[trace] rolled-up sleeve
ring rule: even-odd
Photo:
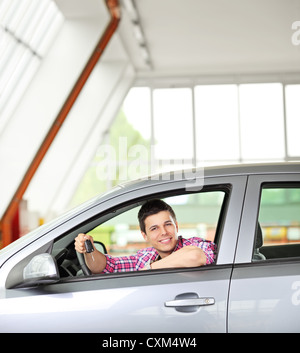
[[[202,241],[204,242],[200,242],[198,246],[202,249],[206,256],[206,265],[214,263],[216,258],[216,244],[210,241]]]
[[[202,249],[206,256],[206,264],[208,265],[214,263],[216,259],[216,252],[217,248],[216,244],[211,241],[196,237],[191,237],[193,238],[185,239],[183,242],[183,246],[189,245],[193,245],[198,247]]]
[[[133,256],[114,257],[110,255],[106,254],[106,266],[102,272],[104,273],[123,272],[132,271],[136,270],[137,257],[133,255]]]

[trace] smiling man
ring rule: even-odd
[[[93,253],[86,253],[84,244],[85,240],[90,239],[93,243],[93,238],[86,234],[80,233],[75,240],[75,249],[79,252],[84,254],[86,263],[92,273],[103,273],[133,271],[164,268],[187,267],[195,267],[213,263],[215,259],[215,253],[216,247],[214,243],[198,237],[193,237],[186,239],[178,235],[178,225],[174,211],[168,204],[161,200],[155,199],[147,202],[142,206],[138,214],[139,223],[142,235],[151,246],[140,250],[134,255],[129,256],[115,257],[107,254],[105,255],[95,249]]]

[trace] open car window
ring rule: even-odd
[[[77,258],[74,246],[74,238],[80,233],[87,233],[93,237],[94,241],[99,242],[104,244],[107,253],[113,256],[128,256],[143,248],[149,246],[142,236],[139,228],[137,214],[145,199],[135,200],[130,204],[119,205],[118,209],[110,210],[75,230],[54,242],[52,253],[56,260],[61,278],[82,276],[83,274]],[[215,242],[217,245],[219,235],[224,219],[224,211],[227,197],[229,193],[228,189],[224,188],[220,186],[196,193],[191,193],[165,197],[160,197],[172,207],[176,215],[179,227],[178,235],[188,238],[197,236]]]
[[[162,199],[172,207],[176,215],[179,227],[178,234],[186,238],[197,236],[214,242],[218,223],[218,222],[225,194],[224,191],[211,191],[195,194],[189,194],[169,197]],[[140,249],[150,245],[144,241],[139,228],[137,216],[140,206],[138,206],[113,218],[93,229],[89,233],[95,240],[104,242],[109,253],[114,256],[120,256],[133,254]]]

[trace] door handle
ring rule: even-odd
[[[211,305],[215,303],[215,302],[214,298],[209,297],[209,298],[204,297],[206,298],[191,299],[173,300],[165,302],[165,306],[168,307],[175,307],[194,306],[200,306]]]
[[[215,304],[215,299],[211,297],[198,297],[197,293],[182,293],[184,294],[177,295],[174,300],[167,301],[163,304],[167,307],[174,307],[177,311],[184,312],[192,312],[198,310],[199,306],[204,306],[211,305]]]

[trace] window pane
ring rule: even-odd
[[[300,121],[300,85],[287,85],[286,88],[286,109],[287,131],[287,137],[288,155],[292,157],[300,156],[300,145],[299,141]]]
[[[284,143],[283,100],[282,84],[277,83],[271,84],[244,84],[240,85],[240,108],[241,130],[241,142],[242,158],[247,160],[262,159],[281,159],[285,158]]]
[[[300,188],[296,187],[277,187],[275,188],[267,187],[262,190],[259,218],[259,222],[261,226],[263,235],[263,246],[259,251],[264,254],[267,259],[291,257],[295,257],[300,256]]]
[[[211,85],[209,86],[195,86],[195,105],[196,129],[197,159],[204,160],[239,160],[239,135],[238,112],[238,93],[236,85]]]
[[[14,0],[12,1],[0,1],[0,107],[0,132],[5,126],[16,105],[36,72],[40,63],[49,47],[55,38],[57,32],[63,22],[63,17],[54,1],[50,0]]]
[[[123,109],[127,119],[134,129],[140,132],[144,139],[150,140],[151,136],[151,101],[150,96],[151,92],[149,87],[135,87],[131,88],[123,103]]]
[[[155,89],[153,93],[154,136],[155,146],[155,158],[160,159],[174,160],[183,159],[193,159],[193,143],[192,100],[192,90],[189,88],[177,88],[175,89]]]

